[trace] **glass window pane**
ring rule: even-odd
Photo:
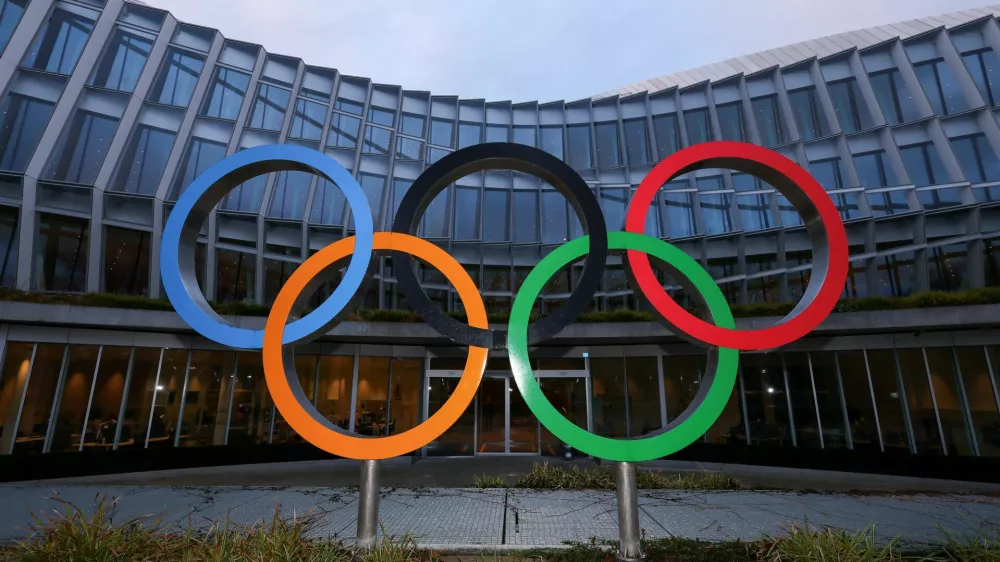
[[[83,450],[108,450],[113,446],[123,397],[125,380],[128,372],[133,348],[104,346],[101,351],[100,360],[97,370],[97,379],[93,386],[93,399],[90,404],[89,416],[86,420],[86,427],[83,434]],[[90,390],[88,386],[85,397],[89,396]],[[83,417],[81,417],[81,427],[83,422]]]
[[[943,165],[933,143],[928,142],[899,148],[900,154],[912,183],[918,187],[946,183],[948,179]]]
[[[770,95],[756,98],[751,103],[761,140],[764,146],[774,146],[785,142],[783,127],[781,121],[777,97],[774,93]]]
[[[209,94],[206,98],[201,112],[204,116],[230,120],[235,120],[238,116],[251,79],[249,74],[220,66],[216,68],[212,82],[209,87]]]
[[[135,348],[133,362],[126,391],[127,395],[124,412],[118,438],[118,448],[145,448],[146,435],[150,420],[151,408],[157,383],[157,378],[161,357],[161,350],[157,348]]]
[[[34,344],[26,343],[9,342],[6,347],[3,368],[0,372],[0,411],[4,415],[3,424],[0,428],[0,441],[4,447],[17,436],[11,435],[17,422],[15,405],[19,402],[24,390],[23,386],[28,378],[32,353],[34,349]]]
[[[876,261],[878,278],[877,282],[879,295],[887,296],[907,296],[913,291],[914,261],[914,252],[901,252],[892,255],[877,257]]]
[[[25,453],[42,453],[49,425],[54,421],[51,416],[54,396],[62,368],[67,346],[63,344],[39,344],[31,366],[31,372],[27,381],[28,387],[25,396],[17,433],[13,448],[14,454]]]
[[[4,51],[20,20],[23,15],[30,0],[5,0],[0,7],[0,54]]]
[[[448,187],[440,192],[431,202],[426,208],[421,225],[418,231],[418,235],[422,237],[439,238],[444,238],[448,237],[449,228],[448,221],[448,203],[452,188]]]
[[[475,452],[475,430],[476,418],[475,400],[469,404],[459,420],[434,441],[427,445],[426,452],[427,456],[472,456]],[[435,414],[451,396],[458,385],[459,379],[455,378],[435,378],[428,380],[428,416]]]
[[[174,349],[164,351],[163,359],[154,393],[152,419],[147,438],[149,448],[169,448],[173,446],[179,420],[182,393],[189,353],[187,350]]]
[[[721,193],[712,195],[702,195],[700,198],[700,203],[705,226],[705,232],[709,235],[721,234],[734,231],[734,226],[730,210],[730,194]]]
[[[334,106],[336,109],[357,115],[362,115],[363,113],[364,103],[351,100],[341,97],[337,97]]]
[[[879,422],[881,426],[885,449],[904,451],[909,449],[902,399],[898,386],[896,362],[893,350],[866,350],[871,377],[871,383],[878,409]],[[864,371],[864,356],[859,352],[841,353],[841,370],[842,376],[850,370]],[[846,393],[850,382],[845,375],[844,382]]]
[[[226,426],[229,412],[236,358],[236,353],[229,351],[192,351],[191,356],[183,410],[181,414],[180,446],[184,447],[226,444]]]
[[[597,150],[598,167],[603,168],[611,168],[621,165],[618,126],[617,122],[595,123],[595,130]]]
[[[486,189],[484,197],[484,208],[491,211],[483,214],[483,242],[502,242],[510,240],[509,231],[509,206],[510,190],[504,190]]]
[[[296,103],[296,107],[288,136],[291,138],[298,138],[318,141],[321,137],[324,122],[326,117],[327,107],[318,103],[302,99],[298,99]]]
[[[269,176],[265,174],[250,179],[241,184],[224,196],[218,207],[220,209],[256,213],[260,207]],[[286,181],[280,175],[276,183]]]
[[[1000,415],[998,415],[994,383],[989,374],[986,351],[982,346],[968,347],[955,347],[956,356],[959,364],[965,395],[967,399],[979,449],[980,455],[986,457],[1000,456],[1000,442],[997,438],[997,430],[1000,426]],[[942,407],[939,397],[939,409]]]
[[[662,427],[659,384],[659,376],[656,357],[626,357],[625,362],[629,405],[630,437],[640,437],[657,430]]]
[[[174,132],[155,128],[144,124],[139,124],[133,133],[124,151],[112,188],[113,190],[144,195],[151,195],[155,194],[169,158],[176,136]]]
[[[0,156],[0,169],[15,172],[24,172],[31,157],[50,119],[55,106],[52,102],[28,97],[11,91],[0,105]]]
[[[770,196],[766,194],[755,194],[753,195],[745,195],[737,197],[737,203],[741,217],[744,231],[752,231],[769,229],[777,225],[772,215],[770,203]]]
[[[361,119],[338,113],[334,113],[331,119],[330,132],[328,136],[327,143],[327,147],[344,148],[348,148],[352,149],[356,148],[359,136]]]
[[[870,209],[874,217],[889,215],[909,211],[909,203],[904,190],[891,191],[867,194]]]
[[[393,358],[391,364],[391,392],[389,402],[389,418],[387,435],[394,435],[407,431],[417,426],[420,422],[423,380],[423,360],[416,358]]]
[[[744,421],[743,406],[740,396],[742,383],[738,379],[728,402],[721,415],[708,431],[705,436],[708,443],[736,446],[745,446],[747,437]]]
[[[514,190],[514,210],[513,214],[514,224],[514,242],[519,243],[538,242],[538,192],[533,190],[527,191],[522,191]]]
[[[281,218],[299,220],[303,217],[311,183],[313,178],[313,174],[301,171],[283,171],[278,173],[275,182],[273,196],[270,205],[268,216],[276,218]]]
[[[916,349],[902,349],[897,351],[898,355],[900,371],[906,392],[906,399],[918,454],[941,454],[941,439],[925,368],[924,359],[920,348]]]
[[[567,125],[568,151],[568,163],[576,170],[592,168],[591,155],[590,124]]]
[[[745,136],[741,102],[734,102],[717,106],[718,115],[723,139],[734,141],[746,141]]]
[[[368,125],[366,130],[362,153],[366,154],[383,155],[388,155],[391,144],[391,131],[381,128]]]
[[[817,405],[813,395],[813,384],[810,374],[808,354],[804,353],[789,353],[784,355],[785,367],[787,375],[789,398],[791,404],[794,421],[797,446],[805,448],[819,448],[821,444],[819,426],[817,418]],[[839,448],[844,448],[842,416],[841,416]],[[837,440],[826,446],[833,448],[838,448]],[[824,431],[824,446],[827,433]],[[832,430],[836,431],[838,427],[834,426]]]
[[[236,375],[234,385],[227,446],[243,446],[258,443],[268,443],[270,436],[271,418],[274,407],[268,391],[262,367],[262,359],[260,353],[246,352],[239,352]]]
[[[482,131],[482,125],[477,123],[459,122],[459,134],[458,147],[459,149],[481,143]]]
[[[657,146],[658,158],[661,160],[678,150],[680,146],[680,140],[676,114],[653,115],[653,128]]]
[[[854,157],[855,166],[859,176],[862,186],[868,188],[887,187],[899,185],[899,183],[892,168],[886,160],[885,152],[881,149],[880,151],[856,155]]]
[[[393,178],[392,186],[393,194],[393,210],[392,215],[394,218],[405,195],[412,184],[412,180],[397,178]]]
[[[668,422],[672,422],[682,414],[692,402],[699,389],[703,373],[705,360],[703,356],[697,355],[685,355],[681,356],[663,356],[663,382],[666,401],[667,416]]]
[[[12,207],[0,206],[0,287],[14,287],[16,271],[18,261],[19,209]]]
[[[973,455],[973,451],[969,431],[963,411],[953,355],[950,347],[944,348],[925,348],[927,362],[941,424],[948,454],[967,456]]]
[[[217,274],[216,301],[220,303],[231,302],[240,302],[253,303],[255,298],[255,258],[253,254],[231,250],[219,249],[217,253]]]
[[[844,172],[842,163],[839,157],[825,160],[813,162],[809,162],[809,171],[822,186],[827,190],[834,190],[846,187],[844,180]]]
[[[541,148],[558,158],[562,159],[564,151],[563,148],[563,126],[542,126],[540,129]]]
[[[852,133],[871,126],[870,120],[866,117],[868,113],[863,111],[863,98],[857,81],[854,77],[827,84],[828,89],[838,121],[844,133]]]
[[[38,235],[36,240],[35,257],[34,285],[36,290],[72,292],[81,292],[85,291],[89,226],[89,220],[42,213],[39,217]]]
[[[568,239],[567,202],[564,196],[559,192],[552,189],[545,189],[541,193],[544,217],[542,242],[548,244],[559,244],[564,242]]]
[[[828,128],[820,106],[818,102],[815,87],[810,87],[788,92],[791,108],[802,140],[811,140],[826,135]]]
[[[73,345],[70,349],[70,355],[66,366],[62,395],[59,399],[58,410],[49,417],[48,424],[54,424],[49,449],[52,452],[74,451],[78,450],[95,370],[97,366],[98,346],[89,346]]]
[[[707,108],[687,111],[683,114],[688,137],[688,146],[691,146],[712,140],[709,125]]]
[[[473,240],[478,239],[478,226],[479,210],[478,206],[479,194],[479,188],[458,187],[456,190],[454,236],[456,240]]]
[[[191,100],[199,77],[205,62],[204,57],[190,53],[175,47],[171,47],[166,56],[147,98],[151,102],[174,106],[187,107]]]
[[[386,357],[371,357],[361,356],[359,361],[357,399],[354,432],[362,435],[375,436],[387,435],[387,424],[390,358]]]
[[[206,140],[195,137],[191,139],[179,165],[172,190],[172,199],[176,199],[192,182],[206,170],[224,157],[227,149],[225,144]]]
[[[694,209],[693,195],[689,192],[663,193],[663,210],[661,214],[662,226],[661,231],[667,238],[680,238],[692,236],[696,233],[696,225]]]
[[[118,119],[82,110],[78,110],[63,135],[49,162],[45,178],[54,180],[93,185],[99,173],[118,126]]]
[[[790,445],[790,427],[786,392],[780,354],[744,354],[740,356],[741,372],[744,388],[751,443],[757,445]]]
[[[420,160],[423,143],[419,141],[401,136],[397,137],[396,154],[396,158],[402,160]]]
[[[715,191],[724,189],[725,185],[722,176],[710,176],[706,177],[700,177],[696,178],[696,184],[700,192],[701,191]]]
[[[315,404],[315,386],[317,371],[318,357],[314,355],[300,355],[295,357],[295,368],[299,384],[307,398]],[[272,443],[299,443],[303,442],[302,438],[291,428],[281,415],[280,411],[276,411]]]
[[[883,114],[887,122],[891,125],[911,121],[919,117],[908,87],[902,78],[898,69],[894,68],[876,73],[870,75],[870,81]]]
[[[601,199],[601,205],[606,221],[607,230],[612,231],[617,231],[622,230],[624,224],[626,204],[625,188],[603,188],[600,195]]]
[[[625,364],[623,358],[592,358],[590,362],[592,382],[592,408],[594,433],[604,437],[628,437],[628,430],[626,417],[621,414],[627,411],[626,396]]]
[[[424,134],[424,129],[425,119],[423,116],[406,113],[403,112],[400,132],[404,134],[420,138],[423,138]]]
[[[879,439],[867,373],[864,367],[864,356],[859,352],[841,352],[839,365],[851,436],[854,449],[879,451]],[[825,445],[831,448],[831,442],[843,441],[843,414],[835,409],[839,401],[837,385],[838,354],[831,352],[810,353],[814,379],[817,386],[817,397],[820,401]],[[821,384],[825,392],[820,394]]]
[[[988,48],[977,52],[966,53],[962,55],[963,63],[973,79],[983,98],[988,105],[995,105],[1000,99],[997,80],[1000,79],[1000,60],[992,49]]]
[[[981,133],[968,137],[951,139],[951,145],[967,179],[974,183],[1000,180],[1000,161],[983,133]]]
[[[494,125],[488,124],[486,127],[486,142],[509,142],[509,128],[505,125]]]
[[[108,226],[105,229],[105,245],[103,279],[105,292],[120,294],[147,296],[149,289],[149,269],[150,233]]]
[[[436,118],[431,118],[430,144],[446,147],[450,147],[454,146],[453,142],[454,134],[454,125],[453,121]]]
[[[291,275],[298,267],[299,263],[282,260],[264,258],[264,304],[271,307],[280,290]]]
[[[963,92],[950,68],[943,60],[936,60],[914,65],[914,70],[928,99],[936,115],[948,115],[963,111],[967,108]]]
[[[319,368],[319,386],[316,401],[316,408],[325,418],[346,431],[350,428],[350,418],[354,356],[321,356]]]
[[[536,146],[536,126],[523,126],[515,125],[513,129],[513,142],[533,147]]]
[[[86,16],[57,7],[51,14],[45,25],[36,36],[22,64],[25,67],[46,72],[68,75],[72,74],[94,27],[94,21]]]
[[[587,429],[587,401],[585,379],[581,378],[541,378],[539,382],[543,395],[570,421],[578,427]],[[542,426],[541,431],[541,455],[546,456],[556,456],[560,457],[564,456],[563,442]]]
[[[929,210],[940,209],[960,205],[962,204],[961,193],[961,188],[944,188],[942,189],[934,189],[917,191],[917,197],[924,209]]]
[[[632,119],[628,119],[623,122],[628,163],[631,166],[640,166],[649,163],[648,138],[646,124],[646,118],[636,118]]]
[[[928,266],[929,288],[934,291],[956,291],[963,288],[963,280],[966,268],[967,245],[963,243],[930,248],[927,255]]]
[[[89,84],[95,87],[132,92],[148,59],[153,43],[151,39],[137,35],[121,28],[117,28],[104,53],[100,62],[91,75]]]
[[[381,224],[380,220],[381,216],[380,212],[381,208],[382,192],[384,188],[386,177],[367,173],[360,173],[359,182],[367,198],[374,221],[376,225]],[[353,229],[353,219],[352,217],[349,227]]]
[[[395,110],[378,107],[373,105],[369,109],[368,122],[383,125],[392,128],[395,124]]]

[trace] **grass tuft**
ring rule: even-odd
[[[789,532],[783,537],[766,539],[756,546],[758,560],[789,562],[809,562],[818,560],[864,562],[896,561],[904,559],[899,538],[893,538],[882,544],[876,540],[875,525],[871,523],[863,529],[853,533],[839,529],[827,528],[820,530],[811,529],[807,523],[801,526],[793,523],[789,528]]]
[[[614,469],[608,465],[582,469],[576,465],[568,469],[547,463],[534,463],[530,472],[521,475],[511,487],[505,478],[497,476],[477,476],[474,483],[476,488],[503,488],[507,487],[552,490],[614,490],[616,485]],[[713,472],[684,473],[675,475],[653,470],[639,469],[637,473],[637,484],[639,489],[728,490],[738,490],[746,487],[737,479]]]

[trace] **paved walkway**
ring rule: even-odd
[[[899,535],[911,543],[931,543],[943,540],[942,528],[958,536],[980,534],[981,529],[995,529],[1000,520],[1000,499],[985,495],[913,495],[770,492],[736,492],[641,491],[640,496],[640,524],[647,538],[679,536],[715,541],[727,539],[753,540],[765,533],[780,534],[791,522],[856,530],[874,521],[879,538]],[[386,531],[394,537],[410,531],[420,547],[450,551],[555,547],[570,541],[618,538],[614,492],[573,492],[513,490],[383,488],[379,515]],[[123,523],[134,517],[161,515],[163,523],[183,528],[190,524],[200,529],[229,516],[236,525],[270,520],[277,506],[285,516],[315,514],[319,519],[311,535],[352,541],[356,528],[357,488],[235,487],[8,485],[0,488],[0,543],[22,538],[28,533],[30,514],[60,508],[52,498],[56,494],[84,510],[92,511],[98,493],[119,499],[113,521]]]
[[[359,462],[346,460],[314,461],[227,466],[80,477],[29,482],[46,485],[79,484],[92,485],[221,486],[266,486],[347,487],[358,485]],[[748,487],[772,489],[830,491],[926,491],[956,493],[1000,493],[1000,485],[994,484],[842,472],[681,461],[656,461],[642,464],[643,467],[673,473],[709,471],[718,472],[738,478]],[[511,483],[538,462],[548,462],[560,467],[578,466],[582,469],[595,466],[595,461],[585,458],[569,461],[531,456],[516,457],[490,457],[422,459],[414,463],[410,458],[397,458],[381,462],[380,478],[383,488],[471,488],[477,475],[503,476]]]

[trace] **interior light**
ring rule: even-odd
[[[164,388],[162,385],[157,385],[156,388],[157,391],[161,391],[165,389]]]
[[[767,391],[769,394],[773,394],[775,393],[775,389],[773,387],[769,387],[768,386]]]

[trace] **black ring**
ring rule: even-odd
[[[468,147],[449,154],[428,168],[414,181],[401,202],[392,228],[393,232],[416,235],[419,218],[438,194],[450,184],[468,175],[485,170],[514,170],[532,175],[550,184],[564,195],[581,219],[583,229],[589,236],[590,248],[581,278],[569,297],[556,311],[528,326],[528,344],[535,344],[552,338],[573,322],[585,309],[600,287],[608,250],[607,228],[599,202],[585,181],[566,163],[541,149],[514,143],[487,143]],[[475,328],[450,317],[432,302],[417,280],[412,255],[394,250],[392,256],[397,283],[410,308],[428,324],[451,341],[464,345],[494,349],[506,349],[506,331]]]

